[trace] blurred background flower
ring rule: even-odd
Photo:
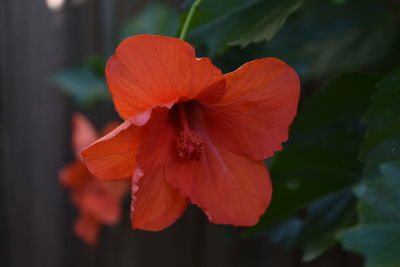
[[[73,127],[72,138],[72,145],[75,155],[75,161],[68,164],[60,170],[59,178],[62,185],[70,190],[70,200],[79,211],[79,217],[74,223],[74,231],[77,236],[90,245],[94,245],[98,242],[100,227],[104,224],[111,226],[116,225],[120,220],[122,216],[122,202],[129,192],[130,186],[130,180],[112,181],[103,181],[91,174],[82,160],[80,153],[83,149],[95,141],[100,136],[85,116],[79,113],[74,113],[72,120]],[[102,132],[102,136],[108,133],[118,126],[118,122],[109,122]]]

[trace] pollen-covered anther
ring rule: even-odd
[[[176,146],[177,152],[179,157],[189,160],[199,161],[204,151],[204,145],[202,137],[195,133],[191,131],[184,131],[180,132],[177,138],[177,142]]]

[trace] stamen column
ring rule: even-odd
[[[178,109],[179,117],[182,129],[177,138],[177,142],[176,147],[179,157],[189,160],[199,161],[204,151],[204,145],[202,137],[196,133],[190,130],[190,129],[186,112],[184,105],[184,103],[178,103]]]

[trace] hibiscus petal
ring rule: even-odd
[[[191,202],[201,207],[208,217],[211,222],[223,224],[230,224],[236,226],[250,226],[256,224],[261,216],[269,205],[272,193],[272,188],[268,172],[262,161],[254,161],[244,156],[233,153],[227,149],[217,146],[208,138],[206,134],[203,134],[205,146],[205,151],[198,162],[189,161],[176,157],[167,170],[167,181],[175,187],[179,188],[181,193],[189,197]]]
[[[126,196],[131,186],[131,179],[126,179],[128,180],[98,180],[98,182],[102,189],[103,190],[112,197],[117,200],[120,201]]]
[[[116,121],[111,121],[106,124],[101,132],[101,133],[103,136],[108,134],[118,127],[121,123]]]
[[[95,218],[89,215],[85,214],[81,214],[74,224],[74,231],[77,236],[82,240],[88,244],[90,245],[94,245],[98,242],[98,238],[100,230],[101,225],[100,224]]]
[[[96,130],[87,118],[87,117],[80,113],[74,113],[72,120],[72,126],[73,130],[72,135],[72,146],[77,159],[81,159],[80,152],[86,147],[96,140],[98,138]]]
[[[210,134],[215,141],[238,153],[242,153],[256,160],[260,160],[272,156],[275,151],[282,149],[281,143],[287,140],[289,127],[296,114],[299,97],[299,79],[295,71],[285,63],[276,58],[268,58],[255,60],[245,64],[235,71],[225,75],[227,83],[227,91],[221,100],[216,104],[204,109],[205,119],[208,124]]]
[[[165,176],[165,172],[169,165],[172,157],[176,154],[175,147],[175,134],[168,116],[168,110],[159,108],[153,112],[151,120],[145,127],[146,133],[146,138],[140,148],[140,152],[137,158],[138,167],[135,172],[132,183],[132,196],[131,213],[132,227],[145,230],[158,231],[167,227],[177,220],[182,215],[188,204],[188,199],[180,194],[177,190],[166,183]]]
[[[80,203],[80,207],[84,212],[92,215],[101,222],[105,224],[111,225],[115,225],[120,220],[121,214],[121,208],[118,200],[109,195],[105,192],[101,190],[98,185],[96,186],[92,185],[92,188],[86,191],[83,195]]]
[[[71,163],[66,166],[60,170],[59,175],[59,179],[61,184],[66,187],[69,188],[75,189],[80,187],[89,182],[93,177],[91,173],[88,170],[84,163],[80,162],[81,161],[78,161]]]
[[[225,82],[220,70],[214,66],[208,58],[196,58],[193,47],[184,41],[175,38],[147,35],[141,35],[125,39],[118,47],[114,55],[107,61],[106,72],[107,81],[111,92],[115,106],[121,117],[125,119],[150,108],[174,102],[183,97],[190,99],[197,97],[205,102],[214,102],[220,99],[224,92]]]
[[[131,177],[135,166],[137,150],[143,137],[140,125],[141,126],[145,124],[149,119],[151,115],[151,109],[128,119],[123,123],[107,135],[99,139],[83,151],[82,154],[84,160],[89,170],[97,177],[105,179],[123,179]]]

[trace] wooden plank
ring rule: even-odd
[[[1,74],[1,155],[2,163],[0,172],[1,182],[1,194],[4,199],[2,210],[7,230],[7,250],[8,266],[18,267],[27,266],[37,267],[74,266],[76,262],[74,258],[76,241],[72,236],[70,221],[72,220],[71,208],[67,208],[66,192],[59,186],[57,176],[58,171],[65,161],[69,145],[69,118],[70,109],[66,104],[66,98],[52,85],[51,78],[53,73],[74,62],[78,62],[86,52],[87,42],[86,26],[84,14],[72,14],[72,7],[55,12],[48,9],[43,0],[3,0],[0,21],[2,28]],[[79,22],[79,28],[75,28],[75,23]]]

